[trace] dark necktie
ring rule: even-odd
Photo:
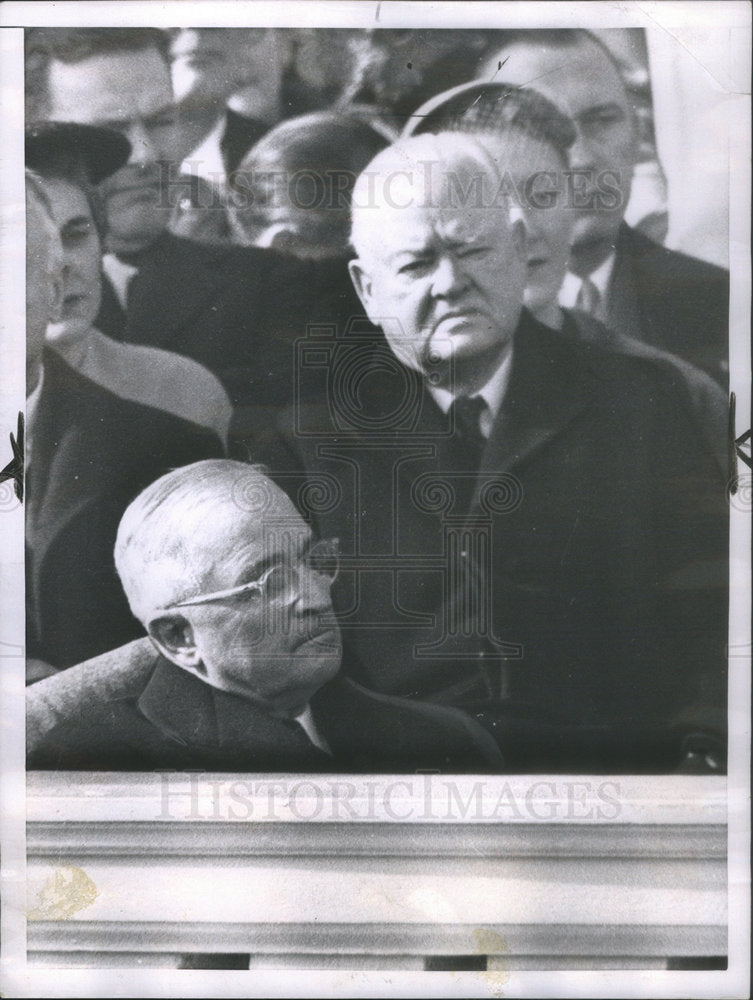
[[[480,418],[487,406],[485,400],[480,396],[458,396],[451,405],[449,411],[456,439],[461,446],[464,454],[468,460],[468,468],[477,470],[481,463],[481,459],[486,442],[480,428]]]
[[[459,456],[458,470],[467,474],[459,479],[455,485],[456,501],[456,513],[467,513],[470,508],[476,481],[476,474],[480,467],[486,440],[481,432],[480,418],[487,405],[481,396],[468,397],[459,395],[452,403],[449,411]]]

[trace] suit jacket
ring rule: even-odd
[[[222,457],[223,449],[215,434],[162,411],[121,399],[69,367],[56,353],[45,352],[42,393],[30,427],[31,461],[27,474],[27,653],[64,668],[143,634],[143,629],[131,614],[114,567],[113,552],[118,523],[126,507],[143,488],[170,469],[205,458]]]
[[[29,688],[29,767],[46,769],[145,770],[167,768],[241,772],[412,772],[422,769],[456,772],[501,771],[502,758],[491,736],[465,714],[454,710],[376,694],[340,675],[320,689],[310,701],[314,722],[332,751],[331,756],[313,745],[297,722],[273,717],[249,701],[213,688],[163,658],[146,639],[94,660],[80,675],[79,697],[74,706],[69,696],[71,685],[67,676],[49,678]],[[57,699],[64,709],[45,721],[45,708],[54,707]],[[114,666],[120,678],[114,690],[109,677]]]
[[[726,390],[729,370],[729,273],[721,268],[659,245],[638,231],[623,224],[618,237],[615,262],[607,302],[607,326],[619,334],[638,339],[683,358],[710,375]]]
[[[678,754],[678,733],[697,727],[724,730],[727,556],[726,483],[703,436],[696,431],[688,387],[678,369],[566,337],[539,324],[524,312],[515,336],[509,385],[478,471],[472,467],[454,429],[430,397],[420,377],[399,365],[385,345],[382,364],[367,361],[360,371],[349,344],[333,348],[327,407],[300,409],[290,416],[276,439],[249,443],[249,458],[266,462],[280,485],[299,501],[322,535],[339,537],[344,558],[333,597],[356,678],[375,690],[440,700],[480,713],[504,742],[507,761],[517,769],[637,768]],[[358,392],[349,392],[342,373],[358,374]]]
[[[252,247],[210,246],[166,233],[139,257],[139,270],[128,286],[128,308],[124,314],[106,278],[102,308],[96,324],[109,337],[174,351],[197,360],[219,377],[235,405],[276,406],[293,403],[297,357],[296,341],[305,337],[310,326],[325,325],[345,329],[351,316],[361,314],[344,261],[302,262],[266,249]]]
[[[676,355],[652,346],[643,341],[617,333],[590,315],[577,309],[563,311],[562,334],[601,345],[619,353],[643,357],[657,365],[670,369],[676,369],[687,387],[699,432],[704,435],[716,457],[723,475],[731,477],[729,449],[729,407],[727,395],[718,382],[705,372]]]

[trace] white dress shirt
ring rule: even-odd
[[[606,307],[610,281],[614,269],[616,255],[614,251],[594,272],[587,276],[590,281],[597,289],[600,299],[600,307],[596,314],[596,318],[603,321],[606,316]],[[577,308],[578,298],[583,282],[582,278],[567,271],[558,298],[559,304],[564,308]]]
[[[303,712],[293,719],[299,724],[313,745],[332,757],[332,752],[326,741],[319,732],[314,721],[310,706],[308,704]]]
[[[110,281],[122,309],[127,311],[127,299],[128,287],[132,278],[137,274],[139,268],[121,261],[114,253],[105,253],[102,262],[103,271]]]
[[[481,396],[487,405],[480,415],[479,421],[481,433],[485,439],[489,438],[494,422],[502,404],[509,380],[512,361],[512,351],[508,350],[505,356],[490,378],[479,391],[472,393],[472,397]],[[460,395],[442,387],[427,385],[429,392],[443,413],[447,413],[455,398]]]

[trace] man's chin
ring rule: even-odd
[[[306,683],[290,691],[282,692],[269,701],[271,714],[280,717],[295,717],[303,712],[313,697],[323,686],[331,681],[340,671],[340,664],[339,660],[327,660],[323,663],[312,665],[312,675]],[[319,667],[315,671],[314,666]]]
[[[570,254],[570,268],[574,274],[590,274],[604,262],[615,249],[622,217],[601,215],[583,218],[575,225]]]
[[[573,227],[571,239],[571,245],[573,252],[586,252],[596,244],[607,242],[613,242],[618,232],[622,219],[622,215],[618,213],[609,213],[603,212],[583,215],[577,218]]]
[[[107,236],[107,251],[118,254],[125,254],[136,253],[147,248],[153,243],[166,231],[168,224],[168,216],[152,209],[150,213],[144,213],[145,217],[139,220],[129,219],[128,226],[118,227],[117,220],[111,223],[108,218],[110,229]]]
[[[429,368],[438,370],[448,374],[456,365],[477,358],[486,356],[489,352],[498,350],[500,345],[507,339],[502,331],[498,329],[492,329],[490,323],[479,326],[469,323],[463,326],[458,325],[454,331],[448,346],[439,351],[430,350],[428,356]]]

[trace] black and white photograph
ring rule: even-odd
[[[751,5],[741,2],[571,3],[549,2],[181,2],[7,3],[0,8],[0,589],[2,840],[0,991],[4,997],[149,996],[748,997],[750,986],[750,118]]]

